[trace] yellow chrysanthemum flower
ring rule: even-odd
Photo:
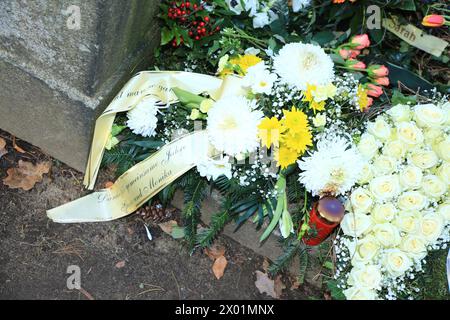
[[[232,58],[227,61],[228,67],[226,66],[222,66],[221,71],[219,68],[219,75],[222,77],[226,75],[234,73],[233,72],[233,67],[239,66],[239,72],[237,72],[241,75],[245,75],[247,72],[248,68],[257,64],[261,62],[263,60],[255,55],[245,54],[247,55],[240,55],[236,57]]]
[[[289,133],[293,134],[295,133],[299,133],[308,129],[308,123],[306,114],[300,110],[297,110],[295,106],[290,110],[292,111],[287,110],[283,110],[284,118],[282,122],[284,128],[289,130]]]
[[[279,120],[275,117],[269,118],[265,117],[258,126],[258,135],[262,142],[262,144],[268,148],[273,144],[277,147],[280,137],[280,135],[283,129]]]
[[[297,154],[297,157],[301,155],[306,151],[308,147],[313,145],[312,142],[312,135],[308,127],[306,130],[303,130],[299,132],[293,133],[289,133],[285,135],[283,135],[283,139],[282,142],[290,149],[294,150]]]
[[[239,57],[231,59],[230,62],[239,66],[244,76],[247,72],[248,68],[253,66],[261,62],[263,60],[255,55],[247,54]]]
[[[333,98],[336,93],[336,87],[332,83],[328,83],[330,84],[320,86],[312,85],[307,84],[307,88],[304,93],[303,101],[309,102],[309,107],[314,110],[314,114],[317,111],[321,111],[325,110],[325,101],[329,98]]]
[[[275,158],[277,162],[277,165],[281,167],[283,169],[287,168],[288,166],[296,162],[298,155],[295,151],[289,148],[283,144],[281,144],[275,155]]]
[[[360,111],[364,111],[368,105],[369,103],[369,98],[367,94],[367,90],[360,84],[358,87],[357,92],[358,104],[360,108]]]

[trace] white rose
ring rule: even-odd
[[[383,223],[391,221],[395,216],[397,212],[397,210],[393,204],[391,203],[385,203],[383,204],[379,204],[375,205],[371,212],[371,216],[376,223]]]
[[[397,204],[400,209],[406,211],[419,211],[423,209],[427,204],[427,199],[424,195],[417,191],[409,191],[400,195],[397,201]]]
[[[361,287],[357,287],[355,286],[347,289],[343,291],[344,294],[347,300],[376,300],[379,298],[374,290]]]
[[[397,161],[395,158],[388,156],[384,155],[380,155],[374,159],[373,168],[375,174],[378,175],[385,175],[393,173],[394,171],[397,167]]]
[[[412,265],[412,261],[407,254],[402,251],[398,249],[392,248],[394,249],[388,249],[385,254],[383,258],[382,264],[386,269],[392,277],[397,277],[403,275]]]
[[[441,217],[443,220],[444,221],[448,223],[450,220],[450,203],[444,203],[438,206],[440,207],[437,208],[437,212]]]
[[[387,114],[389,114],[394,122],[410,121],[411,117],[411,107],[407,105],[399,104],[398,104],[393,107],[387,111]]]
[[[427,145],[432,145],[439,141],[443,136],[443,132],[441,129],[435,128],[429,128],[425,130],[424,129],[423,135],[424,133],[424,139]]]
[[[349,275],[348,281],[347,283],[354,286],[359,287],[370,289],[379,289],[382,278],[381,272],[379,267],[374,265],[365,265],[363,266],[353,267]]]
[[[358,182],[358,184],[362,185],[368,183],[373,177],[372,165],[368,163],[365,163],[362,168],[360,174]]]
[[[422,218],[419,223],[419,234],[429,242],[427,243],[432,243],[436,241],[442,233],[444,225],[442,217],[438,214],[434,213],[426,213]]]
[[[381,223],[383,224],[378,224],[373,227],[372,231],[375,237],[382,246],[387,247],[394,247],[400,244],[401,239],[399,231],[393,224],[389,223]]]
[[[420,215],[418,212],[412,211],[400,211],[393,221],[393,224],[401,231],[408,233],[414,233],[418,231],[419,225]]]
[[[424,170],[424,169],[428,169],[433,167],[437,164],[439,160],[438,157],[435,152],[431,150],[426,150],[420,149],[418,150],[414,150],[408,157],[409,161],[418,167]]]
[[[422,127],[439,127],[446,123],[446,115],[444,111],[440,108],[432,104],[426,104],[424,105],[417,105],[414,109],[414,115],[418,125]]]
[[[359,213],[347,213],[344,217],[341,223],[341,227],[344,233],[349,236],[358,237],[368,230],[371,226],[372,222],[369,216]]]
[[[398,139],[403,142],[409,146],[414,146],[422,143],[424,139],[422,131],[413,123],[411,122],[402,122],[398,124],[397,125],[397,131]]]
[[[415,166],[411,165],[409,165],[400,171],[399,176],[399,180],[401,185],[406,189],[412,189],[420,187],[422,180],[423,177],[422,170]]]
[[[422,185],[422,192],[426,195],[430,197],[435,199],[439,198],[446,193],[447,189],[447,184],[446,184],[436,176],[434,175],[428,175],[423,178]]]
[[[355,265],[367,264],[367,263],[371,262],[378,253],[380,246],[377,240],[374,236],[369,234],[360,240],[356,242],[354,253],[352,251],[352,264]]]
[[[438,154],[440,158],[448,162],[450,162],[450,136],[447,135],[444,140],[440,142],[435,146],[435,150],[437,154]]]
[[[392,157],[396,159],[403,159],[405,155],[406,151],[405,145],[402,141],[398,140],[395,140],[387,142],[383,148],[383,154],[387,156]]]
[[[362,188],[357,188],[357,189],[353,191],[350,197],[351,204],[354,212],[361,213],[368,213],[370,210],[373,202],[371,194],[366,190]]]
[[[394,175],[387,175],[383,176],[377,177],[371,181],[369,185],[371,193],[376,199],[380,201],[384,201],[396,197],[400,192],[400,186],[398,176]]]
[[[391,133],[391,128],[387,122],[386,122],[382,116],[380,116],[375,119],[375,122],[369,122],[367,126],[367,131],[374,136],[379,139],[383,141],[387,140],[390,137]]]
[[[445,113],[446,115],[446,125],[450,125],[450,102],[447,102],[442,105],[441,106],[441,107]]]
[[[403,251],[411,258],[418,261],[422,260],[427,254],[426,244],[423,238],[419,236],[410,234],[403,238],[402,237],[402,241],[400,245],[400,249]]]
[[[361,136],[361,137],[360,141],[357,147],[359,151],[364,158],[369,159],[373,158],[378,152],[378,150],[380,146],[380,142],[373,136],[369,134],[365,133]]]
[[[443,162],[439,167],[436,173],[439,178],[445,183],[448,185],[450,184],[450,163],[448,162]]]

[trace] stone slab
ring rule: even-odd
[[[150,64],[153,50],[159,43],[159,31],[156,16],[160,0],[93,0],[89,1],[75,0],[48,1],[44,0],[2,0],[0,4],[0,80],[2,84],[0,91],[0,128],[34,144],[56,158],[81,171],[85,168],[95,120],[115,94],[131,76],[145,65]],[[80,18],[80,29],[68,28],[68,20],[75,13],[67,11],[72,6],[79,8]]]

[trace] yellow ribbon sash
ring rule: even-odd
[[[63,223],[108,221],[123,217],[133,212],[148,200],[177,178],[192,168],[201,157],[208,155],[208,144],[206,131],[202,130],[184,136],[164,146],[145,160],[137,164],[124,173],[110,188],[101,190],[51,210],[47,212],[49,218],[56,222]]]
[[[160,149],[145,160],[135,165],[121,176],[117,180],[110,188],[95,192],[79,199],[47,211],[48,217],[54,221],[62,223],[107,221],[123,217],[133,212],[169,184],[195,166],[199,159],[208,156],[211,150],[207,137],[206,131],[196,131],[173,141]],[[85,188],[93,189],[104,151],[117,112],[125,112],[131,110],[145,97],[154,96],[165,104],[177,103],[177,98],[172,89],[176,87],[196,94],[208,93],[214,100],[229,95],[242,95],[244,92],[241,86],[240,78],[231,76],[224,80],[205,75],[185,72],[171,72],[145,71],[135,75],[120,91],[96,122],[93,140],[84,179]]]

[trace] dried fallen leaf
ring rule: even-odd
[[[227,259],[223,256],[219,256],[215,261],[212,267],[213,272],[216,278],[219,279],[223,276],[224,272],[228,262],[227,263]]]
[[[110,188],[114,183],[110,181],[108,181],[104,184],[104,188]]]
[[[266,271],[266,274],[270,265],[270,263],[268,259],[266,258],[265,257],[263,263],[262,267],[265,273]]]
[[[166,233],[170,235],[172,235],[172,231],[174,227],[178,226],[177,222],[175,220],[171,220],[166,222],[164,222],[157,225]]]
[[[119,269],[124,267],[126,263],[125,260],[124,260],[117,262],[115,266],[115,267]]]
[[[267,274],[257,270],[256,273],[257,279],[255,282],[255,284],[260,293],[265,293],[270,296],[277,299],[277,295],[275,291],[275,281],[269,278]]]
[[[0,138],[0,158],[4,155],[8,153],[8,151],[6,149],[6,141],[2,138]]]
[[[220,256],[224,256],[225,252],[225,247],[219,244],[215,243],[210,246],[210,247],[205,249],[205,252],[208,257],[212,260],[218,259]]]
[[[20,188],[27,191],[33,188],[36,183],[42,181],[42,176],[49,172],[51,166],[51,162],[42,162],[34,165],[30,162],[19,160],[18,167],[16,168],[9,168],[7,171],[8,176],[3,179],[3,183],[11,188]]]
[[[282,293],[283,290],[287,288],[286,287],[284,283],[282,282],[281,275],[279,275],[275,278],[274,283],[274,290],[276,294],[276,298],[278,299],[281,297]]]

